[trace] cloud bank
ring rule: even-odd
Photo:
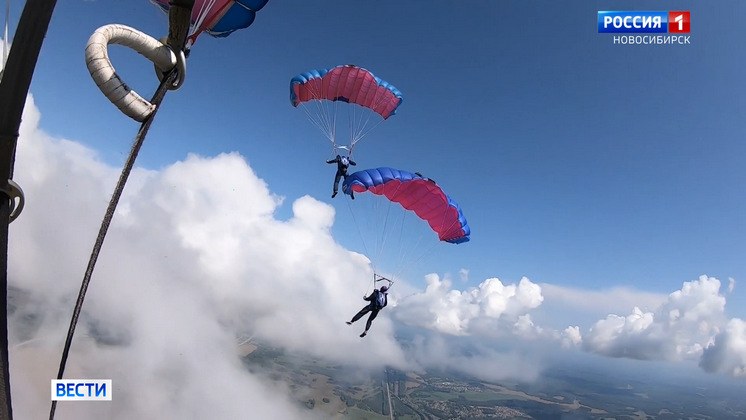
[[[728,320],[725,314],[726,297],[720,292],[721,283],[718,279],[702,275],[695,281],[685,282],[682,288],[670,294],[665,302],[656,311],[645,311],[636,306],[630,315],[622,316],[611,314],[595,323],[583,337],[583,348],[588,351],[611,357],[621,357],[644,360],[664,360],[668,361],[697,360],[704,371],[725,373],[735,376],[742,375],[746,366],[746,336],[742,320],[736,318]]]
[[[538,340],[565,349],[578,348],[605,356],[658,360],[697,360],[704,371],[742,377],[746,368],[746,328],[743,320],[726,318],[720,280],[703,276],[664,298],[653,294],[635,294],[620,288],[594,294],[545,284],[539,285],[524,277],[512,285],[493,277],[465,290],[455,289],[449,276],[427,275],[425,290],[401,296],[392,291],[393,306],[377,318],[369,340],[358,339],[359,323],[352,328],[343,323],[361,308],[360,285],[367,284],[371,274],[368,258],[339,246],[330,233],[335,217],[334,208],[307,195],[292,202],[292,218],[281,221],[273,216],[286,199],[275,195],[239,154],[230,153],[208,158],[192,155],[159,171],[134,169],[94,272],[65,377],[111,377],[116,385],[117,401],[109,405],[60,405],[57,418],[133,418],[236,417],[249,412],[261,418],[292,419],[309,417],[310,411],[299,412],[291,399],[245,369],[235,354],[235,333],[247,332],[279,347],[372,371],[386,365],[403,369],[453,368],[491,381],[509,377],[531,380],[541,374],[538,365],[515,352],[499,353],[486,344],[469,354],[458,350],[453,341],[468,336],[490,339]],[[69,319],[91,248],[120,170],[101,161],[96,152],[76,142],[53,138],[39,129],[40,113],[29,95],[20,132],[15,179],[24,189],[28,203],[21,217],[10,226],[9,284],[25,291],[10,320],[12,384],[18,417],[43,417],[48,409],[49,379],[55,376]],[[609,315],[584,331],[577,325],[559,331],[534,324],[530,313],[549,299],[577,303],[585,299],[613,302],[624,296],[624,305],[608,305],[608,312],[622,312],[629,302],[638,301],[628,316]],[[394,321],[434,333],[420,336],[408,347],[394,339]],[[143,397],[135,393],[143,383],[157,384],[162,392]],[[468,270],[462,269],[458,279],[468,283]],[[735,281],[730,279],[727,289],[732,292]]]
[[[437,337],[424,335],[413,347],[404,348],[394,337],[395,306],[378,316],[368,339],[360,340],[361,323],[351,327],[343,323],[361,308],[360,286],[368,284],[371,274],[368,258],[340,246],[331,235],[335,209],[306,195],[292,202],[293,217],[279,221],[273,214],[286,201],[273,193],[239,154],[230,153],[208,158],[192,155],[159,171],[137,168],[133,171],[109,231],[89,287],[65,377],[113,378],[117,400],[108,406],[59,404],[57,418],[132,418],[237,417],[249,411],[259,418],[309,418],[310,411],[299,412],[291,398],[247,371],[236,354],[236,333],[245,332],[281,348],[365,370],[377,370],[386,366],[404,369],[444,368],[471,371],[475,362],[491,364],[481,375],[494,380],[507,377],[536,378],[537,372],[526,360],[522,370],[518,354],[501,354],[486,348],[478,354],[462,354],[438,344]],[[121,169],[104,163],[96,152],[76,142],[51,137],[39,129],[40,113],[29,95],[23,118],[16,160],[15,179],[25,191],[27,204],[22,215],[10,228],[9,285],[16,290],[10,319],[11,365],[14,408],[20,417],[38,418],[48,410],[49,379],[55,377],[72,309],[97,231]],[[537,287],[526,279],[517,285],[506,285],[492,278],[470,297],[464,297],[467,312],[477,308],[477,316],[517,320],[541,300]],[[413,326],[428,318],[431,296],[402,298],[394,293],[391,299],[405,311],[399,316]],[[144,398],[137,393],[143,384],[154,384],[160,391]],[[500,365],[500,360],[511,360],[511,369]],[[417,309],[418,298],[428,305]]]

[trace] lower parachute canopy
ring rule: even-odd
[[[461,209],[435,182],[429,179],[409,172],[387,167],[358,171],[348,176],[343,183],[342,189],[345,194],[370,192],[376,195],[384,196],[392,202],[398,203],[405,209],[413,212],[421,219],[427,221],[432,230],[437,234],[440,241],[456,244],[464,243],[470,241],[470,229]]]

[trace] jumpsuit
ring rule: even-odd
[[[334,195],[336,195],[338,191],[338,185],[341,178],[347,178],[347,173],[349,165],[356,166],[356,163],[348,157],[342,157],[338,154],[334,159],[325,161],[329,164],[337,163],[337,169],[334,180],[333,191]]]
[[[362,317],[367,313],[370,312],[366,325],[365,332],[366,332],[370,329],[372,322],[376,317],[381,309],[387,306],[387,293],[382,292],[378,290],[374,290],[369,296],[364,298],[364,300],[371,302],[360,310],[352,319],[349,323],[350,324],[354,323]],[[382,295],[382,305],[378,305],[379,295]]]

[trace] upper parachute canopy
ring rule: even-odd
[[[193,27],[188,38],[193,42],[200,33],[205,32],[216,38],[223,38],[238,30],[247,28],[254,22],[257,12],[267,4],[269,0],[195,0],[194,6],[192,10],[191,22]],[[149,0],[168,13],[169,9],[169,0]]]
[[[370,109],[381,116],[385,120],[395,114],[403,99],[400,91],[387,82],[375,76],[366,69],[352,65],[342,65],[329,69],[312,70],[301,74],[292,78],[290,86],[290,96],[291,104],[295,107],[302,103],[313,100],[320,100],[339,101],[356,104]]]
[[[348,195],[352,192],[361,193],[368,191],[374,194],[384,196],[393,202],[399,203],[404,209],[413,211],[420,218],[428,222],[432,230],[438,234],[439,240],[455,244],[464,243],[470,241],[470,229],[459,205],[455,202],[433,181],[409,172],[385,167],[355,172],[348,176],[343,183],[343,192]]]

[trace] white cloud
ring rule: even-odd
[[[730,277],[729,278],[728,293],[732,293],[735,287],[736,282],[734,278]]]
[[[275,195],[237,153],[208,158],[193,155],[159,171],[135,169],[126,188],[94,272],[78,327],[66,375],[113,378],[119,398],[104,415],[96,405],[60,405],[57,418],[162,418],[206,417],[231,418],[248,412],[259,418],[308,418],[309,412],[298,413],[287,397],[249,373],[235,356],[235,331],[247,331],[282,348],[367,369],[379,369],[386,365],[399,368],[443,366],[437,355],[407,353],[394,338],[390,313],[397,312],[396,304],[408,301],[400,315],[412,314],[427,318],[415,305],[423,295],[427,303],[432,290],[398,299],[376,319],[368,339],[357,338],[361,327],[343,324],[365,303],[359,297],[361,286],[368,284],[371,274],[368,258],[340,247],[330,234],[335,208],[306,196],[292,202],[293,217],[285,222],[275,219],[274,212],[285,200]],[[52,138],[38,128],[40,114],[29,95],[23,118],[16,160],[15,179],[25,191],[27,204],[22,215],[10,226],[9,283],[28,291],[31,297],[10,319],[11,369],[16,411],[19,417],[38,418],[48,409],[48,379],[55,377],[69,319],[97,231],[120,171],[100,161],[96,152],[74,142]],[[541,288],[524,278],[518,285],[504,286],[498,279],[489,279],[467,294],[466,312],[476,308],[478,316],[518,318],[541,303]],[[495,363],[495,378],[534,371],[527,369],[499,368],[499,361],[507,357],[515,367],[520,356],[489,353],[450,358],[448,367],[470,371],[475,361]],[[146,383],[160,388],[146,397],[134,394]],[[43,317],[31,328],[25,320],[29,312]],[[202,385],[216,392],[201,392],[198,399],[187,397]],[[90,336],[107,337],[115,346],[92,341]],[[407,284],[398,281],[395,294],[409,292]],[[434,311],[436,318],[442,316],[438,306],[421,308]]]
[[[541,370],[540,363],[529,359],[514,351],[503,353],[496,352],[483,345],[474,346],[466,351],[461,347],[453,343],[453,339],[447,339],[442,336],[432,335],[427,338],[420,336],[415,337],[409,354],[414,361],[422,366],[436,367],[442,370],[456,370],[486,381],[499,381],[507,378],[531,381],[539,377]]]
[[[611,315],[595,324],[583,338],[583,345],[586,350],[608,356],[650,360],[672,360],[693,359],[701,356],[703,348],[712,342],[713,337],[726,320],[724,313],[726,298],[719,293],[721,284],[718,279],[701,276],[698,280],[684,283],[682,289],[671,293],[665,303],[656,311],[644,311],[637,307],[626,317]]]
[[[746,321],[736,318],[729,321],[722,332],[716,335],[712,343],[708,345],[705,349],[699,364],[706,372],[713,372],[722,373],[737,377],[746,377]]]
[[[667,300],[666,294],[652,293],[624,287],[615,287],[604,290],[588,290],[553,284],[541,283],[542,293],[546,299],[546,304],[555,304],[576,311],[592,312],[598,314],[624,313],[635,307],[639,307],[648,310],[654,310]]]
[[[250,412],[259,418],[308,418],[309,411],[297,412],[287,397],[244,369],[235,355],[235,331],[247,331],[278,346],[366,369],[446,366],[489,379],[516,377],[529,380],[538,376],[538,361],[529,362],[518,353],[498,353],[483,347],[471,355],[458,354],[458,346],[445,346],[438,336],[421,342],[415,353],[397,344],[390,315],[407,324],[455,336],[472,335],[483,337],[510,335],[527,339],[551,339],[570,349],[594,336],[581,337],[577,326],[561,332],[535,325],[530,312],[543,304],[545,288],[523,278],[516,284],[504,284],[494,277],[464,291],[453,290],[451,279],[429,274],[425,291],[415,291],[400,281],[392,291],[392,305],[377,317],[369,338],[359,340],[360,324],[350,327],[343,323],[361,308],[360,289],[370,281],[369,259],[341,247],[331,236],[335,208],[306,196],[292,202],[293,217],[283,222],[273,216],[285,198],[276,196],[237,153],[208,158],[193,155],[159,171],[134,169],[93,274],[66,375],[113,378],[121,398],[102,414],[97,405],[60,405],[57,418],[179,418],[195,416],[234,417]],[[10,226],[9,283],[29,291],[33,299],[10,319],[11,377],[18,417],[40,418],[48,408],[48,380],[55,375],[71,312],[99,225],[120,171],[100,161],[96,152],[74,142],[52,138],[38,129],[40,114],[29,96],[21,128],[14,179],[25,189],[27,204],[20,218]],[[680,324],[718,317],[718,308],[689,299],[687,290],[671,295],[667,304],[679,311]],[[144,398],[132,396],[144,384],[158,384],[160,390]],[[202,385],[215,390],[195,400],[187,394]],[[119,343],[114,346],[93,342],[89,336],[105,335]],[[32,329],[24,323],[30,311],[44,315]],[[702,348],[715,341],[698,340]]]
[[[225,154],[210,159],[192,156],[159,172],[135,169],[106,240],[88,291],[71,361],[91,376],[113,378],[121,399],[109,418],[136,418],[141,417],[182,418],[188,413],[227,418],[242,412],[256,413],[259,418],[302,418],[284,396],[262,391],[265,386],[246,372],[235,355],[234,330],[246,329],[282,347],[376,369],[383,363],[404,366],[404,355],[392,335],[392,325],[385,313],[374,324],[375,340],[362,341],[343,322],[359,309],[359,286],[369,280],[367,259],[342,248],[329,235],[335,209],[306,196],[293,202],[294,217],[287,221],[274,220],[273,213],[283,200],[273,195],[239,155]],[[10,228],[9,281],[44,301],[44,319],[32,347],[23,346],[11,351],[14,390],[32,392],[21,383],[32,368],[47,380],[56,376],[57,356],[41,367],[23,364],[24,351],[59,355],[69,318],[95,236],[119,171],[99,161],[96,153],[76,143],[51,138],[38,129],[39,113],[30,96],[23,119],[16,161],[15,179],[24,189],[28,203],[21,216]],[[30,397],[19,396],[18,416],[39,418],[47,403],[29,403],[37,398],[48,399],[48,384]],[[126,347],[79,346],[87,333],[126,337]],[[125,403],[143,383],[160,384],[162,390],[133,404]],[[202,385],[214,390],[198,399],[188,398],[187,393]],[[13,344],[20,342],[20,318],[12,320]],[[73,414],[63,403],[58,419]],[[94,319],[99,323],[95,332],[85,322]]]
[[[563,348],[572,348],[581,344],[582,342],[582,336],[579,327],[575,326],[571,326],[566,328],[562,333],[561,342]]]
[[[459,272],[459,276],[461,281],[464,282],[468,282],[469,271],[468,269],[464,269],[462,268]]]
[[[396,318],[409,325],[421,327],[452,335],[469,335],[480,321],[491,320],[503,321],[512,325],[521,324],[516,327],[519,332],[526,332],[526,322],[530,322],[530,318],[519,318],[539,306],[543,300],[540,287],[524,277],[518,284],[505,285],[497,278],[487,279],[476,287],[461,291],[451,288],[453,282],[447,277],[442,280],[435,274],[431,274],[426,277],[427,288],[424,292],[408,296],[401,301],[395,313]]]

